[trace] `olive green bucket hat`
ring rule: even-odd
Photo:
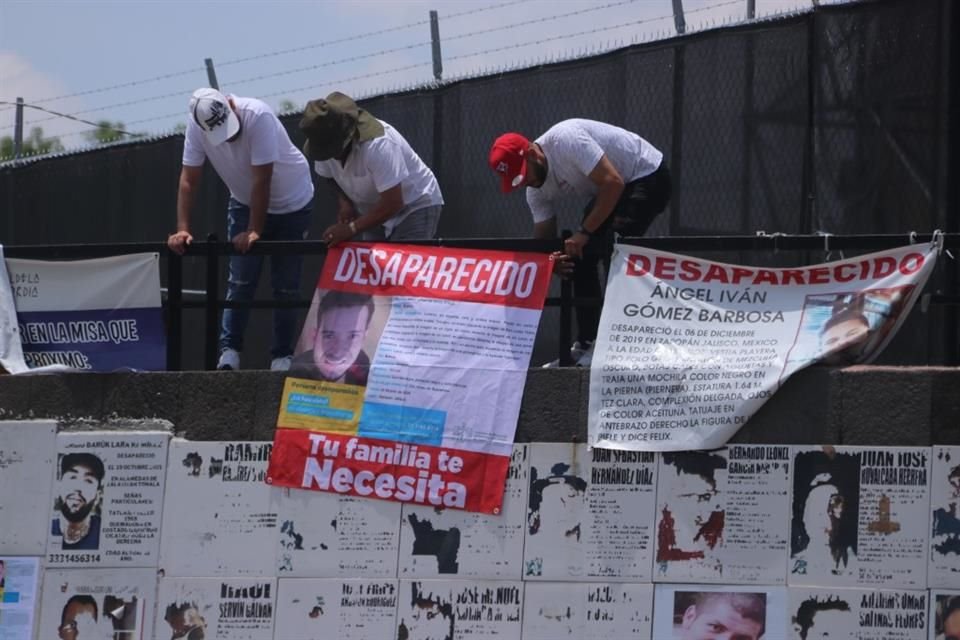
[[[358,106],[352,98],[339,92],[333,92],[324,99],[313,100],[307,103],[299,128],[308,137],[303,147],[303,154],[310,160],[321,161],[338,157],[354,139],[360,142],[373,139],[384,135],[384,127],[376,118]]]

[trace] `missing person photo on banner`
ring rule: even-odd
[[[886,342],[904,310],[906,302],[913,297],[914,286],[909,285],[899,287],[850,292],[808,295],[805,299],[799,329],[787,355],[783,376],[789,375],[789,370],[818,361],[833,366],[846,366],[870,361],[878,354],[880,346]]]
[[[366,386],[369,375],[370,363],[376,352],[382,332],[391,308],[389,299],[375,301],[373,295],[336,291],[325,291],[317,289],[300,337],[290,369],[291,376],[340,384]]]
[[[732,586],[676,585],[660,584],[655,587],[653,637],[657,640],[712,640],[716,638],[734,638],[738,640],[780,640],[785,635],[786,605],[786,588],[755,585]]]
[[[46,567],[141,567],[156,566],[160,541],[160,526],[166,474],[167,448],[170,434],[164,432],[85,431],[81,432],[60,432],[56,437],[57,460],[54,465],[52,509],[47,538]]]

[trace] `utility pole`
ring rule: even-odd
[[[210,87],[219,91],[219,87],[213,62],[212,58],[205,58],[205,63],[208,79],[209,85]]]
[[[17,159],[21,158],[23,143],[23,123],[24,101],[22,97],[16,97],[15,117],[14,140],[14,158]]]
[[[432,48],[433,72],[435,80],[442,81],[442,60],[440,43],[439,24],[437,11],[431,9],[429,13],[430,19],[431,40]]]
[[[751,21],[755,19],[756,11],[756,0],[747,0],[746,7],[747,19]]]
[[[685,28],[686,26],[683,7],[682,0],[672,0],[675,26],[677,34],[681,35],[685,33]]]

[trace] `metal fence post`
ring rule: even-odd
[[[168,253],[167,272],[167,314],[168,322],[167,351],[167,371],[180,371],[182,367],[181,361],[183,324],[182,317],[183,310],[182,303],[182,256],[171,251]]]
[[[14,158],[18,160],[21,156],[23,147],[23,124],[24,102],[23,97],[17,97],[16,100],[15,115],[14,138]]]
[[[682,0],[672,0],[673,9],[676,32],[681,35],[685,33],[685,27],[686,25]]]
[[[212,370],[216,368],[218,356],[218,330],[219,308],[218,297],[219,268],[217,248],[218,238],[216,234],[208,234],[206,250],[205,315],[205,370]]]
[[[558,339],[558,358],[560,366],[571,366],[573,362],[570,350],[572,343],[572,329],[573,311],[576,304],[573,291],[571,278],[561,278],[560,323]],[[561,234],[562,241],[568,239],[573,233],[569,230],[563,230]],[[564,245],[561,241],[561,250]]]
[[[960,9],[955,2],[944,2],[946,28],[943,47],[947,50],[944,63],[946,68],[941,77],[947,78],[947,98],[946,111],[948,120],[947,129],[947,156],[943,175],[953,177],[945,180],[947,192],[945,199],[945,231],[952,233],[960,232],[960,184],[956,177],[960,166],[960,120],[957,115],[960,108],[960,80],[956,77],[960,70],[960,42],[950,36],[960,30]],[[945,314],[946,342],[945,363],[952,366],[960,365],[960,331],[957,306],[948,307]],[[946,273],[945,284],[947,292],[955,292],[960,282],[960,263],[944,260]]]
[[[433,10],[429,11],[432,50],[433,72],[435,80],[440,81],[442,78],[442,73],[443,69],[440,43],[439,24],[437,11]]]
[[[212,58],[206,58],[204,60],[209,83],[210,87],[219,91],[219,87],[213,62]]]
[[[683,159],[682,148],[683,144],[684,84],[685,45],[681,42],[677,42],[673,47],[674,61],[672,89],[673,93],[671,155],[669,168],[671,173],[673,185],[670,205],[669,228],[670,235],[678,235],[682,213]]]

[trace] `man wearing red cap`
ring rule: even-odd
[[[501,187],[504,194],[526,186],[526,197],[534,222],[534,238],[551,238],[557,235],[556,211],[567,199],[577,198],[586,203],[580,227],[565,243],[564,254],[575,261],[573,271],[574,292],[576,297],[599,298],[603,294],[597,266],[602,258],[608,264],[614,235],[642,236],[653,221],[667,206],[671,191],[670,175],[661,151],[636,134],[608,124],[584,119],[570,119],[558,123],[532,142],[517,133],[506,133],[495,140],[489,153],[489,165],[501,178]],[[578,338],[571,351],[579,366],[589,366],[600,317],[600,308],[577,307]],[[566,270],[562,258],[557,267],[563,274]]]

